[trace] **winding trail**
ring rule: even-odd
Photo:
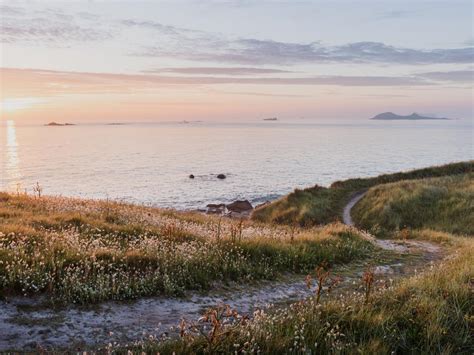
[[[401,240],[379,239],[370,234],[365,231],[365,236],[371,241],[379,247],[385,250],[389,250],[401,253],[410,253],[413,249],[422,250],[426,255],[432,254],[435,258],[441,251],[439,246],[429,242],[412,240]],[[367,194],[367,190],[363,190],[355,193],[344,207],[343,212],[343,223],[354,228],[355,224],[352,218],[351,213],[352,208]]]
[[[49,350],[56,349],[80,350],[85,348],[105,346],[110,343],[124,344],[146,339],[150,336],[158,337],[165,333],[169,335],[177,334],[177,330],[173,329],[182,318],[192,321],[198,319],[205,309],[224,303],[244,314],[251,314],[255,310],[272,304],[283,305],[305,299],[315,292],[308,289],[302,275],[287,275],[276,281],[264,281],[254,285],[232,285],[225,287],[218,287],[209,294],[190,292],[183,298],[150,297],[128,302],[106,302],[89,307],[72,306],[60,309],[53,309],[45,306],[46,298],[31,298],[15,297],[5,301],[0,301],[0,352],[8,350],[33,351],[41,349]],[[391,279],[412,275],[416,270],[443,257],[439,247],[430,243],[418,241],[398,241],[377,239],[366,232],[366,237],[381,248],[396,253],[389,253],[391,257],[378,261],[375,271],[379,278]],[[339,287],[343,289],[353,289],[358,282],[366,266],[364,262],[356,262],[351,264],[343,265],[333,270],[334,274],[342,273],[344,280]],[[351,216],[351,210],[365,195],[366,191],[355,194],[344,208],[343,217],[344,224],[355,226]],[[403,258],[403,254],[413,254],[408,258]]]
[[[354,206],[366,195],[367,191],[365,189],[364,191],[358,192],[355,194],[353,196],[346,205],[343,210],[343,223],[350,226],[354,226],[354,223],[351,216],[351,211]]]

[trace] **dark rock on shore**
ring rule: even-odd
[[[207,213],[210,214],[222,214],[225,212],[226,206],[226,205],[222,203],[223,204],[209,204],[205,207],[207,207]]]
[[[227,205],[226,204],[226,208],[231,212],[240,213],[248,212],[253,210],[253,206],[251,204],[248,200],[239,200],[234,202]]]

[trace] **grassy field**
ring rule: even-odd
[[[330,263],[345,263],[355,259],[368,257],[375,248],[355,231],[340,225],[333,225],[318,229],[298,230],[292,228],[266,226],[246,221],[238,221],[195,214],[175,212],[114,202],[16,195],[0,193],[0,294],[5,296],[20,294],[48,294],[52,300],[63,302],[88,303],[112,299],[128,299],[159,294],[180,295],[187,289],[210,289],[215,282],[237,281],[242,282],[275,278],[281,272],[305,273],[324,260]]]
[[[467,162],[455,163],[442,166],[432,167],[400,173],[382,175],[372,178],[361,178],[335,182],[328,188],[316,186],[302,190],[298,189],[292,193],[268,205],[258,209],[253,214],[252,219],[261,222],[274,223],[292,225],[297,224],[301,226],[310,226],[329,223],[341,220],[342,212],[343,208],[353,194],[359,191],[365,190],[376,185],[406,180],[462,174],[469,173],[474,171],[474,161]]]
[[[428,241],[443,246],[444,252],[451,254],[442,261],[394,284],[377,283],[375,274],[369,271],[360,276],[358,291],[349,290],[335,297],[326,292],[331,282],[324,278],[324,272],[316,271],[327,286],[323,289],[324,296],[320,301],[318,295],[285,308],[270,309],[267,313],[258,311],[252,320],[246,320],[233,311],[218,308],[208,311],[200,322],[208,325],[205,332],[195,324],[182,324],[181,338],[162,342],[145,342],[131,349],[150,353],[173,354],[257,353],[274,354],[386,354],[390,353],[451,354],[472,354],[474,347],[472,332],[474,328],[474,299],[472,295],[474,284],[474,239],[472,235],[472,173],[386,184],[372,188],[361,202],[356,215],[368,225],[376,223],[394,231],[412,221],[411,228],[391,236]],[[456,173],[463,171],[467,166],[457,165]],[[454,235],[450,232],[466,234],[466,236]]]
[[[257,313],[254,319],[247,322],[237,319],[233,325],[221,326],[222,319],[208,321],[211,332],[201,335],[190,328],[182,333],[182,339],[165,342],[147,342],[131,349],[164,354],[249,353],[280,354],[391,354],[471,354],[474,347],[472,328],[474,324],[474,302],[472,296],[472,282],[474,275],[474,241],[458,237],[456,243],[459,249],[454,255],[433,268],[403,281],[395,286],[374,286],[368,299],[364,290],[319,303],[315,297],[286,308],[267,313]]]
[[[399,231],[405,228],[414,229],[425,228],[457,234],[474,235],[474,173],[451,176],[399,182],[381,185],[371,188],[361,201],[352,209],[352,215],[358,226],[368,230],[382,237],[394,231]]]
[[[181,295],[186,290],[209,290],[217,283],[237,282],[249,283],[255,280],[276,278],[283,273],[313,274],[305,280],[316,288],[315,296],[286,307],[279,307],[257,312],[249,318],[223,305],[207,310],[199,321],[185,320],[178,326],[179,338],[146,340],[128,346],[118,345],[103,350],[120,353],[128,351],[167,354],[263,353],[268,354],[384,354],[388,353],[471,354],[473,349],[474,309],[473,287],[474,273],[473,202],[473,163],[469,162],[378,177],[336,183],[329,189],[316,188],[308,192],[314,200],[285,198],[285,204],[295,203],[297,215],[285,214],[289,225],[229,219],[114,202],[0,193],[0,296],[46,294],[53,302],[86,304],[114,299],[119,300],[155,295]],[[424,267],[425,262],[439,259],[427,259],[417,253],[402,256],[392,253],[401,264],[416,257],[422,270],[400,281],[389,280],[391,276],[379,279],[369,266],[364,273],[351,275],[350,287],[331,292],[338,279],[325,273],[330,266],[359,260],[370,265],[380,254],[364,233],[336,222],[320,227],[299,228],[293,224],[311,225],[315,223],[310,215],[321,212],[324,220],[337,219],[342,205],[352,193],[368,188],[367,194],[354,209],[353,218],[363,227],[384,236],[429,241],[442,247],[441,255],[451,255],[431,267]],[[315,211],[305,210],[312,205]]]

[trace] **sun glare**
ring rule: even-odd
[[[6,99],[2,100],[1,104],[0,109],[3,112],[12,112],[24,109],[30,108],[30,107],[42,102],[42,100],[38,98],[33,98],[29,97],[27,98],[16,98]]]

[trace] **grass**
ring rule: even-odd
[[[438,231],[443,231],[455,234],[466,235],[474,235],[474,173],[446,177],[404,181],[376,186],[370,189],[364,197],[353,209],[352,215],[358,226],[368,230],[380,236],[385,236],[394,231],[399,231],[405,228],[414,229],[427,228]]]
[[[234,281],[243,282],[262,279],[272,279],[285,272],[305,273],[324,260],[337,264],[368,257],[374,249],[358,232],[341,225],[333,225],[318,229],[298,230],[286,227],[265,226],[258,223],[235,221],[189,213],[182,213],[114,202],[46,197],[36,198],[29,196],[0,193],[0,294],[4,296],[20,294],[30,295],[45,294],[56,302],[90,303],[113,299],[129,299],[154,295],[181,295],[187,289],[202,290],[210,289],[214,283]]]
[[[200,323],[182,324],[180,338],[161,341],[147,341],[133,345],[129,349],[151,353],[170,354],[174,353],[187,354],[251,353],[280,354],[385,354],[389,353],[452,354],[472,354],[474,347],[472,332],[474,328],[474,300],[472,296],[474,275],[474,241],[472,237],[473,195],[473,173],[461,173],[472,168],[471,163],[408,173],[409,180],[383,184],[372,188],[356,208],[355,219],[366,227],[376,224],[391,232],[393,236],[409,239],[414,238],[444,245],[444,253],[450,252],[449,257],[415,275],[392,284],[378,283],[375,275],[370,268],[361,276],[355,288],[327,296],[328,275],[319,267],[316,273],[320,281],[326,283],[326,287],[317,287],[318,292],[313,297],[284,308],[272,308],[266,312],[256,312],[252,320],[247,320],[232,310],[226,311],[223,307],[207,311]],[[343,190],[345,195],[368,185],[366,181],[359,183],[350,182]],[[424,177],[435,174],[443,174],[454,168],[454,173],[450,176],[421,179],[414,179],[418,174]],[[377,181],[399,179],[408,175],[398,174]],[[319,193],[331,194],[332,187]],[[320,290],[327,293],[320,301]]]
[[[422,169],[392,174],[381,175],[377,177],[369,178],[361,178],[335,182],[329,188],[317,186],[301,190],[297,189],[292,193],[270,204],[255,210],[252,216],[252,220],[263,222],[291,225],[310,226],[329,223],[341,220],[342,210],[353,194],[359,191],[365,190],[376,185],[390,183],[399,181],[461,174],[465,174],[474,171],[474,161],[469,161]]]
[[[182,333],[181,339],[162,342],[145,342],[130,349],[151,353],[172,354],[242,353],[289,354],[385,354],[389,353],[452,354],[471,354],[474,347],[472,328],[474,324],[474,301],[472,295],[472,281],[474,277],[474,240],[457,237],[455,243],[459,250],[452,256],[433,268],[403,281],[395,286],[383,287],[378,286],[373,292],[369,302],[365,302],[364,291],[353,292],[318,304],[315,297],[283,309],[257,313],[252,321],[243,321],[237,317],[234,322],[226,326],[219,326],[213,337],[206,333],[200,334],[190,328]],[[208,329],[214,330],[217,324],[213,320]]]

